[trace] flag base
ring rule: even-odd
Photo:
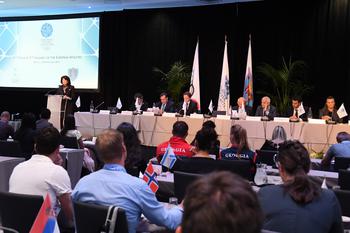
[[[329,124],[333,125],[337,124],[337,122],[333,120],[326,120],[326,124]]]
[[[295,123],[300,122],[300,121],[299,117],[298,119],[289,119],[289,122]]]

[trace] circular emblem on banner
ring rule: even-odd
[[[51,36],[53,32],[53,28],[51,24],[47,23],[46,23],[42,25],[41,29],[41,33],[44,38],[47,38]]]

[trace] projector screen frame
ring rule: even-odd
[[[95,12],[93,13],[88,13],[70,14],[54,15],[32,16],[27,16],[5,17],[0,17],[0,22],[23,21],[27,21],[48,20],[71,19],[87,18],[98,17],[100,22],[101,22],[102,14],[104,12]],[[43,92],[47,92],[55,89],[54,87],[50,88],[50,87],[46,88],[38,87],[40,88],[32,87],[8,87],[0,86],[0,91],[14,91],[19,92],[23,91],[36,92],[34,91]],[[100,66],[101,58],[100,53],[101,55],[100,49],[99,50],[98,55],[98,66],[97,71],[98,75],[97,80],[97,88],[76,88],[76,90],[82,93],[97,93],[101,92],[101,84],[100,71],[101,73]],[[99,47],[101,47],[101,30],[99,30]],[[60,77],[57,77],[58,82],[57,83],[57,89],[60,83],[59,82]],[[64,73],[61,75],[65,75]],[[74,85],[74,83],[71,84]]]

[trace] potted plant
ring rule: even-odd
[[[161,75],[162,77],[162,81],[165,81],[166,85],[166,89],[169,94],[173,99],[176,104],[179,102],[180,98],[181,97],[184,90],[184,88],[189,86],[191,76],[191,72],[187,66],[180,61],[176,61],[176,62],[172,64],[169,71],[165,72],[156,67],[153,68],[153,71]]]
[[[261,74],[268,82],[272,87],[271,92],[266,90],[262,91],[258,91],[259,94],[270,96],[272,104],[276,106],[277,111],[280,115],[284,115],[291,104],[291,98],[295,95],[302,96],[310,92],[312,88],[303,82],[306,78],[307,74],[307,66],[305,62],[300,60],[292,61],[290,57],[288,64],[282,56],[282,68],[276,68],[269,64],[265,63],[257,67],[257,72]]]

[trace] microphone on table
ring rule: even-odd
[[[92,112],[93,113],[99,113],[100,110],[98,108],[104,104],[104,101],[101,102],[101,103],[96,106]]]

